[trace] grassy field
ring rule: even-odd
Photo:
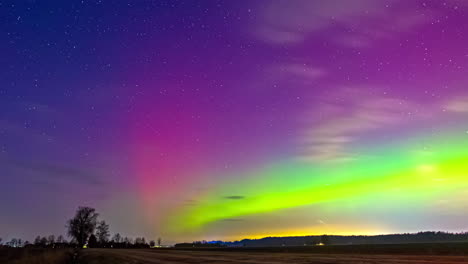
[[[281,247],[236,247],[214,248],[185,248],[186,250],[197,251],[202,251],[206,250],[215,251],[238,252],[265,252],[288,253],[303,253],[326,254],[369,254],[392,255],[464,255],[468,256],[468,243],[464,242],[455,242],[451,243],[420,243],[398,244],[373,244],[351,245],[340,245],[318,246],[303,246]],[[180,250],[175,248],[171,250]]]
[[[0,263],[17,264],[59,264],[72,263],[70,261],[73,257],[73,251],[70,249],[39,249],[9,248],[0,248]]]
[[[292,264],[392,264],[453,264],[468,263],[468,257],[462,256],[444,256],[422,255],[390,255],[360,254],[356,255],[350,254],[321,254],[299,253],[259,252],[234,252],[203,250],[204,251],[175,250],[145,249],[88,249],[83,251],[83,263],[96,264],[122,264],[127,263],[138,264],[149,263],[147,264],[158,263],[169,264],[188,263],[192,264],[197,263],[241,263],[264,264],[281,264],[285,263]]]
[[[338,246],[308,247],[233,248],[148,249],[84,249],[77,251],[70,249],[31,249],[0,248],[0,264],[59,264],[63,263],[72,264],[143,264],[160,263],[164,264],[203,263],[226,263],[279,264],[283,263],[294,264],[303,264],[307,263],[314,264],[453,264],[468,263],[468,243],[435,243],[433,244],[407,244],[385,245],[360,245]]]

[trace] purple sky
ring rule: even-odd
[[[0,3],[1,58],[3,67],[0,73],[0,238],[22,237],[31,240],[35,235],[65,234],[65,222],[79,205],[94,206],[111,225],[111,231],[130,236],[162,237],[167,241],[246,236],[259,234],[251,230],[260,223],[273,234],[288,234],[288,230],[310,230],[294,216],[313,214],[306,206],[287,218],[287,211],[278,210],[269,215],[249,215],[249,219],[233,225],[186,234],[168,232],[167,219],[179,214],[184,205],[246,178],[270,184],[269,176],[244,176],[277,164],[302,162],[325,168],[330,160],[347,160],[351,157],[350,146],[386,150],[389,142],[403,142],[409,135],[452,132],[468,119],[457,114],[468,112],[468,34],[468,3],[464,1],[337,0],[317,1],[307,0],[277,1],[71,1],[8,1]],[[447,219],[439,228],[459,231],[462,226]],[[395,232],[413,229],[392,221],[387,229]],[[437,228],[438,219],[420,228]],[[406,218],[407,212],[401,212],[400,219]],[[285,225],[277,225],[279,218]]]

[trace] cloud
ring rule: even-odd
[[[305,85],[311,85],[315,84],[319,80],[321,80],[328,75],[328,71],[323,67],[319,67],[305,63],[303,59],[299,58],[291,60],[281,63],[275,64],[267,68],[264,81],[267,80],[275,84],[282,82],[286,83],[290,86],[297,86],[301,87]],[[264,86],[264,82],[262,83]]]
[[[468,113],[468,97],[460,97],[450,101],[446,104],[445,108],[447,111],[461,113]]]
[[[358,138],[364,134],[391,126],[399,125],[409,118],[407,113],[417,113],[415,104],[401,99],[373,96],[369,96],[356,91],[352,96],[349,92],[342,92],[344,99],[336,102],[325,101],[320,108],[314,111],[322,114],[322,121],[308,129],[302,142],[304,149],[301,158],[310,161],[343,161],[353,159],[353,155],[347,151],[347,146],[358,140]]]
[[[367,46],[375,38],[387,37],[399,32],[403,32],[428,22],[432,14],[430,10],[419,11],[418,3],[410,3],[406,1],[390,0],[385,2],[370,0],[355,0],[351,2],[343,0],[311,1],[305,0],[288,1],[287,0],[269,1],[265,8],[255,32],[258,38],[270,43],[281,44],[290,44],[299,43],[305,40],[309,34],[329,29],[334,29],[333,34],[329,34],[336,43],[348,46]],[[405,5],[405,9],[399,8]]]
[[[39,183],[44,183],[61,181],[65,181],[69,183],[75,183],[99,186],[105,184],[97,174],[86,170],[57,164],[34,161],[21,160],[8,158],[4,158],[0,159],[3,168],[8,167],[15,169],[17,175],[26,172],[31,173],[35,176],[34,180]]]
[[[239,218],[227,218],[229,219],[224,219],[221,221],[236,222],[241,221],[245,221],[245,219]]]
[[[413,101],[390,97],[373,95],[378,88],[355,87],[353,88],[339,89],[336,93],[324,98],[319,106],[313,109],[313,116],[315,120],[319,116],[319,121],[309,125],[300,141],[302,148],[300,158],[307,161],[349,161],[355,157],[347,147],[352,144],[357,142],[365,136],[388,128],[393,129],[398,126],[425,120],[431,120],[432,124],[447,121],[447,114],[468,113],[468,95],[460,95],[447,100],[421,104]],[[373,93],[365,91],[375,90]]]
[[[184,200],[181,204],[181,205],[186,206],[193,206],[197,205],[197,202],[195,200],[189,199]]]
[[[333,24],[337,19],[342,20],[355,15],[367,7],[374,5],[373,1],[365,0],[359,0],[348,6],[340,1],[332,0],[320,2],[316,1],[300,0],[292,2],[286,0],[270,1],[263,15],[263,20],[257,32],[260,37],[267,41],[275,43],[293,43],[302,41],[308,33],[326,28]]]
[[[245,199],[245,196],[235,195],[231,195],[233,196],[226,196],[223,198],[227,199],[236,200]]]

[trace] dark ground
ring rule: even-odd
[[[321,254],[299,253],[280,253],[258,252],[239,252],[211,251],[207,250],[201,251],[175,250],[133,249],[89,249],[83,251],[83,260],[90,264],[117,264],[130,263],[134,264],[143,263],[156,263],[165,264],[188,263],[232,263],[275,264],[292,263],[303,264],[307,263],[312,264],[428,264],[432,263],[443,264],[453,264],[468,263],[468,257],[460,256],[402,255],[377,255],[363,254],[359,255],[343,254]]]
[[[432,244],[367,245],[328,246],[279,247],[261,248],[212,248],[168,249],[84,249],[80,250],[66,249],[48,249],[0,248],[0,264],[63,264],[118,264],[129,263],[133,264],[154,263],[168,264],[185,263],[227,263],[278,264],[282,263],[293,264],[384,264],[451,264],[468,263],[468,243],[434,243]]]
[[[296,246],[274,247],[219,247],[205,248],[207,247],[173,248],[169,250],[180,250],[182,249],[194,251],[202,251],[206,250],[213,251],[240,252],[266,252],[289,253],[303,253],[326,254],[369,254],[392,255],[464,255],[468,256],[468,243],[464,242],[448,242],[444,243],[433,243],[381,244],[342,245],[314,246]]]
[[[75,264],[74,261],[75,257],[74,253],[76,253],[71,249],[52,249],[30,248],[0,248],[0,264],[66,264]]]

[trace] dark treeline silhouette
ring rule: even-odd
[[[179,243],[174,245],[176,246],[174,247],[179,248],[196,247],[205,248],[228,247],[227,246],[226,242],[218,241],[208,241],[210,242],[204,241],[195,241],[191,243]]]
[[[373,244],[397,244],[420,243],[435,243],[458,242],[468,242],[468,232],[458,233],[438,232],[428,231],[426,232],[412,233],[370,236],[336,236],[332,235],[312,236],[284,237],[268,237],[260,239],[246,239],[238,241],[229,242],[221,241],[207,241],[187,243],[180,243],[175,245],[175,247],[270,247],[293,246],[337,245],[350,245]]]
[[[0,247],[11,247],[15,248],[19,247],[34,248],[64,248],[75,247],[77,246],[76,242],[72,239],[69,243],[62,235],[55,237],[53,234],[48,236],[38,236],[31,242],[27,240],[23,240],[18,238],[13,238],[9,241],[2,244],[2,240],[0,237]]]
[[[33,242],[25,241],[21,239],[16,238],[12,238],[10,241],[3,243],[0,240],[0,247],[7,247],[18,248],[22,247],[29,248],[76,248],[80,247],[78,243],[73,239],[69,241],[65,240],[61,241],[58,240],[54,242],[49,241],[47,237],[53,237],[53,235],[49,236],[44,236],[46,237],[37,236]],[[91,235],[88,240],[85,246],[89,248],[144,248],[155,247],[156,243],[154,240],[148,241],[143,237],[138,237],[134,239],[126,237],[121,238],[123,239],[115,240],[111,239],[104,242],[100,242],[95,235]]]
[[[4,244],[2,238],[0,238],[0,247],[6,247],[17,248],[21,247],[32,248],[81,248],[85,247],[92,248],[146,248],[155,247],[156,243],[154,240],[148,241],[143,237],[137,237],[134,239],[127,237],[123,237],[118,233],[114,234],[111,239],[109,230],[109,226],[104,220],[98,221],[99,215],[94,208],[86,207],[79,207],[76,212],[74,217],[67,221],[67,226],[68,236],[72,239],[68,241],[61,235],[55,237],[54,235],[44,236],[37,236],[33,242],[25,241],[17,238],[13,238]],[[161,246],[161,238],[158,238],[158,246]]]

